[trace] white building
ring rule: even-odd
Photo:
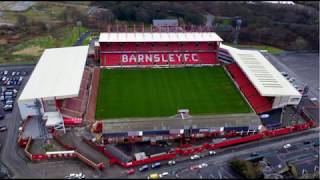
[[[40,115],[39,114],[43,115],[48,112],[58,112],[56,100],[69,98],[78,97],[83,74],[88,52],[88,46],[79,46],[75,47],[55,48],[45,50],[31,75],[18,100],[18,105],[22,119],[26,119],[30,116]],[[37,106],[37,102],[39,102],[40,110]]]

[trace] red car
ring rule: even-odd
[[[134,169],[130,169],[125,172],[129,175],[130,175],[135,173],[135,170]]]

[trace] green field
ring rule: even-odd
[[[214,114],[245,113],[251,112],[250,108],[230,79],[222,67],[205,67],[203,68],[182,68],[142,69],[123,69],[101,70],[96,112],[96,119],[120,118],[131,117],[166,117],[174,115],[178,109],[189,109],[191,114],[195,115]]]

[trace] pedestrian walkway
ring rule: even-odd
[[[86,32],[81,34],[77,41],[72,45],[74,46],[81,46],[83,42],[91,33],[92,32],[88,31]]]

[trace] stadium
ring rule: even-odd
[[[298,105],[302,96],[259,51],[251,50],[241,50],[223,44],[221,39],[215,32],[186,32],[109,32],[101,33],[98,41],[94,43],[94,59],[88,58],[89,46],[81,46],[49,49],[45,50],[19,98],[18,103],[22,119],[41,115],[49,129],[62,129],[66,126],[90,124],[101,132],[105,142],[115,142],[132,140],[135,141],[148,141],[155,142],[162,139],[189,137],[199,134],[218,132],[257,132],[262,128],[259,115],[274,109],[280,108],[290,105]],[[99,65],[90,66],[89,61]]]

